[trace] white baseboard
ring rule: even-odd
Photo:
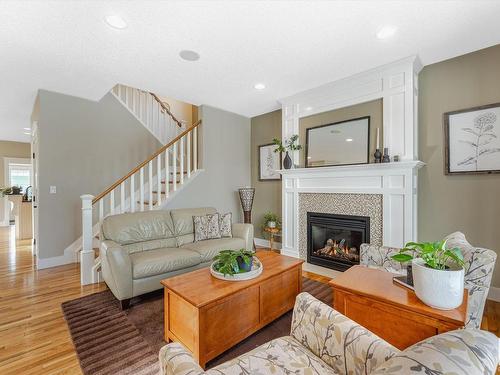
[[[255,245],[269,248],[270,247],[270,243],[269,240],[264,239],[260,238],[254,238]],[[282,244],[278,242],[274,242],[273,244],[275,249],[281,250],[282,248]]]
[[[77,252],[70,246],[64,250],[64,254],[60,256],[53,257],[47,258],[43,258],[37,257],[36,259],[37,265],[37,269],[44,269],[64,265],[78,262]]]
[[[498,287],[490,287],[487,299],[494,300],[492,301],[500,302],[500,288]]]

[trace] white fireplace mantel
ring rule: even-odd
[[[382,215],[383,219],[382,238],[383,245],[401,247],[407,242],[417,238],[417,215],[417,170],[426,164],[420,161],[402,161],[389,163],[310,168],[300,168],[285,170],[279,170],[283,178],[282,184],[283,226],[282,253],[299,258],[299,193],[341,193],[378,194],[382,195]]]
[[[383,245],[400,247],[410,240],[417,240],[417,170],[425,164],[418,160],[418,75],[422,67],[418,56],[412,56],[385,65],[281,99],[282,109],[282,139],[299,133],[299,125],[300,119],[311,115],[378,99],[382,99],[383,113],[382,123],[383,131],[383,147],[387,147],[390,155],[399,157],[400,162],[313,168],[301,168],[279,171],[282,175],[282,218],[283,226],[282,253],[293,256],[299,257],[299,197],[301,193],[335,193],[380,194],[382,198],[382,239]],[[295,151],[290,154],[295,165],[299,165],[299,153]]]

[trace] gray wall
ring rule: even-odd
[[[99,102],[94,102],[83,99],[41,90],[39,94],[39,153],[38,157],[39,169],[39,258],[46,258],[64,255],[63,250],[81,236],[81,194],[98,194],[146,158],[162,145],[109,93]],[[57,194],[49,194],[49,188],[52,184],[57,187]]]
[[[274,213],[281,217],[282,208],[281,191],[281,180],[259,181],[259,146],[271,143],[273,138],[281,138],[282,118],[281,110],[278,110],[255,117],[251,119],[251,151],[252,163],[251,168],[252,176],[252,186],[256,189],[253,208],[252,212],[253,222],[255,226],[255,236],[258,238],[267,238],[267,234],[261,230],[264,214],[268,212]]]
[[[461,230],[472,244],[492,249],[500,254],[500,175],[461,175],[445,176],[444,171],[444,156],[443,113],[487,104],[500,102],[500,45],[496,46],[425,67],[420,74],[419,79],[420,92],[419,99],[419,158],[428,164],[419,172],[419,240],[436,240],[453,231]],[[492,284],[500,288],[500,270],[497,264]]]
[[[237,190],[241,187],[250,186],[250,119],[245,117],[208,106],[200,106],[197,113],[202,120],[200,132],[200,138],[202,142],[200,153],[202,158],[200,162],[204,171],[183,188],[182,192],[170,203],[164,208],[187,208],[205,206],[213,206],[220,212],[233,212],[233,221],[242,221],[242,213]]]

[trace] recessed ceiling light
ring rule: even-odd
[[[104,18],[104,19],[107,24],[111,27],[115,28],[116,29],[125,29],[127,26],[127,24],[123,18],[117,15],[109,15]]]
[[[266,85],[262,83],[258,83],[254,85],[254,88],[257,90],[262,90],[266,88]]]
[[[348,142],[352,142],[354,140],[352,138],[348,138],[344,141]]]
[[[191,50],[181,50],[179,54],[182,59],[188,61],[196,61],[200,59],[200,55],[196,52]]]
[[[307,111],[311,111],[313,108],[310,106],[309,106],[304,109]]]
[[[311,159],[313,157],[309,156],[308,155],[307,159]]]
[[[394,36],[397,30],[397,27],[392,25],[386,25],[379,30],[376,35],[378,39],[386,39],[391,37]]]
[[[27,131],[31,131],[31,128],[27,127],[24,127],[26,128],[22,128]]]
[[[31,135],[31,133],[29,132],[24,132],[25,135]]]

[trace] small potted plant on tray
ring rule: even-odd
[[[435,308],[445,310],[453,309],[461,305],[463,300],[464,284],[464,258],[459,248],[447,248],[446,243],[446,239],[438,242],[425,242],[421,243],[409,242],[399,253],[392,256],[393,259],[400,262],[407,262],[412,261],[413,282],[415,292],[418,298],[428,305]]]
[[[219,252],[219,254],[214,257],[214,269],[218,272],[224,274],[224,276],[228,275],[232,276],[239,273],[249,272],[252,267],[254,252],[243,249],[239,250],[223,250]]]

